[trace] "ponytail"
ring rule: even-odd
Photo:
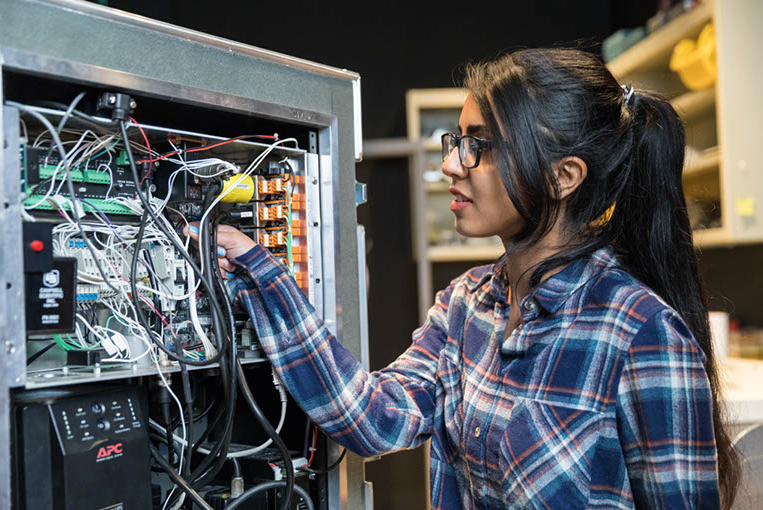
[[[603,64],[592,54],[570,49],[533,49],[514,52],[492,62],[468,66],[465,84],[477,103],[492,137],[503,149],[490,153],[512,202],[525,223],[512,240],[511,250],[530,246],[547,234],[559,219],[571,242],[564,250],[536,265],[529,282],[534,288],[549,271],[588,255],[603,247],[612,246],[624,269],[648,286],[682,317],[705,355],[705,368],[711,387],[720,490],[725,508],[732,506],[739,476],[739,461],[724,428],[717,369],[710,336],[706,299],[700,276],[683,191],[682,178],[685,138],[682,122],[670,104],[655,94],[622,88]],[[587,163],[587,176],[565,200],[563,218],[552,164],[572,154]]]
[[[631,103],[634,137],[627,182],[611,219],[613,231],[617,233],[613,244],[620,260],[630,273],[652,289],[683,318],[706,357],[705,366],[712,394],[714,430],[718,455],[718,473],[724,508],[730,508],[733,502],[740,473],[739,460],[724,425],[724,414],[719,395],[720,382],[710,333],[705,292],[702,283],[683,191],[682,179],[685,151],[684,129],[680,119],[670,103],[651,93],[638,92]]]

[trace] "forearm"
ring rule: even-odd
[[[327,329],[312,306],[285,269],[262,248],[258,246],[235,261],[239,267],[233,286],[238,301],[249,313],[255,326],[260,344],[294,398],[313,420],[338,442],[362,455],[373,455],[403,448],[413,447],[424,441],[428,435],[433,406],[431,394],[423,384],[418,384],[399,372],[368,373]]]

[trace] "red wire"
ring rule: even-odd
[[[255,138],[278,139],[273,135],[244,135],[226,140],[210,145],[188,149],[181,152],[189,153],[207,150],[233,142],[249,138]],[[152,159],[137,161],[140,163],[152,163],[180,153],[181,151],[174,151]]]
[[[312,464],[314,456],[316,450],[317,438],[317,426],[314,426],[313,431],[313,441],[310,456],[305,467],[309,467]]]
[[[141,133],[147,146],[148,152],[151,156],[151,148],[150,143],[143,129],[139,123],[133,118],[129,117],[132,122],[137,126]],[[148,172],[144,175],[139,184],[140,187],[142,187],[144,181],[150,174],[152,170],[152,163],[153,162],[149,161],[149,167]],[[129,143],[127,140],[125,143]]]

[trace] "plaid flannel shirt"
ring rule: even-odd
[[[608,248],[563,268],[522,301],[522,323],[503,340],[510,307],[497,264],[470,269],[438,294],[424,325],[413,333],[413,344],[386,369],[369,373],[335,340],[282,265],[259,246],[238,259],[237,276],[230,285],[253,319],[263,348],[292,395],[317,424],[336,441],[364,457],[418,446],[431,438],[430,480],[432,509],[513,508],[564,509],[581,508],[719,508],[717,456],[713,430],[711,397],[702,353],[682,319],[653,292],[621,269]]]

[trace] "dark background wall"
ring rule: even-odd
[[[342,5],[319,1],[263,2],[220,0],[209,2],[170,0],[109,0],[100,3],[167,22],[287,54],[358,72],[362,75],[363,130],[365,139],[405,136],[405,90],[412,88],[449,87],[458,84],[460,67],[465,61],[486,59],[506,50],[534,46],[572,45],[598,53],[601,40],[619,28],[642,24],[656,9],[657,1],[623,2],[619,0],[494,2],[355,2]],[[372,369],[379,369],[392,361],[410,344],[410,334],[417,326],[415,272],[411,252],[406,161],[392,160],[358,164],[358,180],[369,184],[369,203],[359,209],[359,220],[367,227],[370,280],[369,313]],[[387,456],[367,465],[367,478],[375,484],[375,508],[424,509],[424,463],[421,449]],[[712,289],[715,308],[730,310],[743,317],[759,317],[756,301],[735,283],[747,277],[744,269],[763,259],[763,250],[757,247],[734,250],[708,250],[703,256],[703,271]],[[472,265],[466,264],[437,264],[434,269],[434,289],[439,289]],[[731,259],[739,274],[732,278],[724,272]]]

